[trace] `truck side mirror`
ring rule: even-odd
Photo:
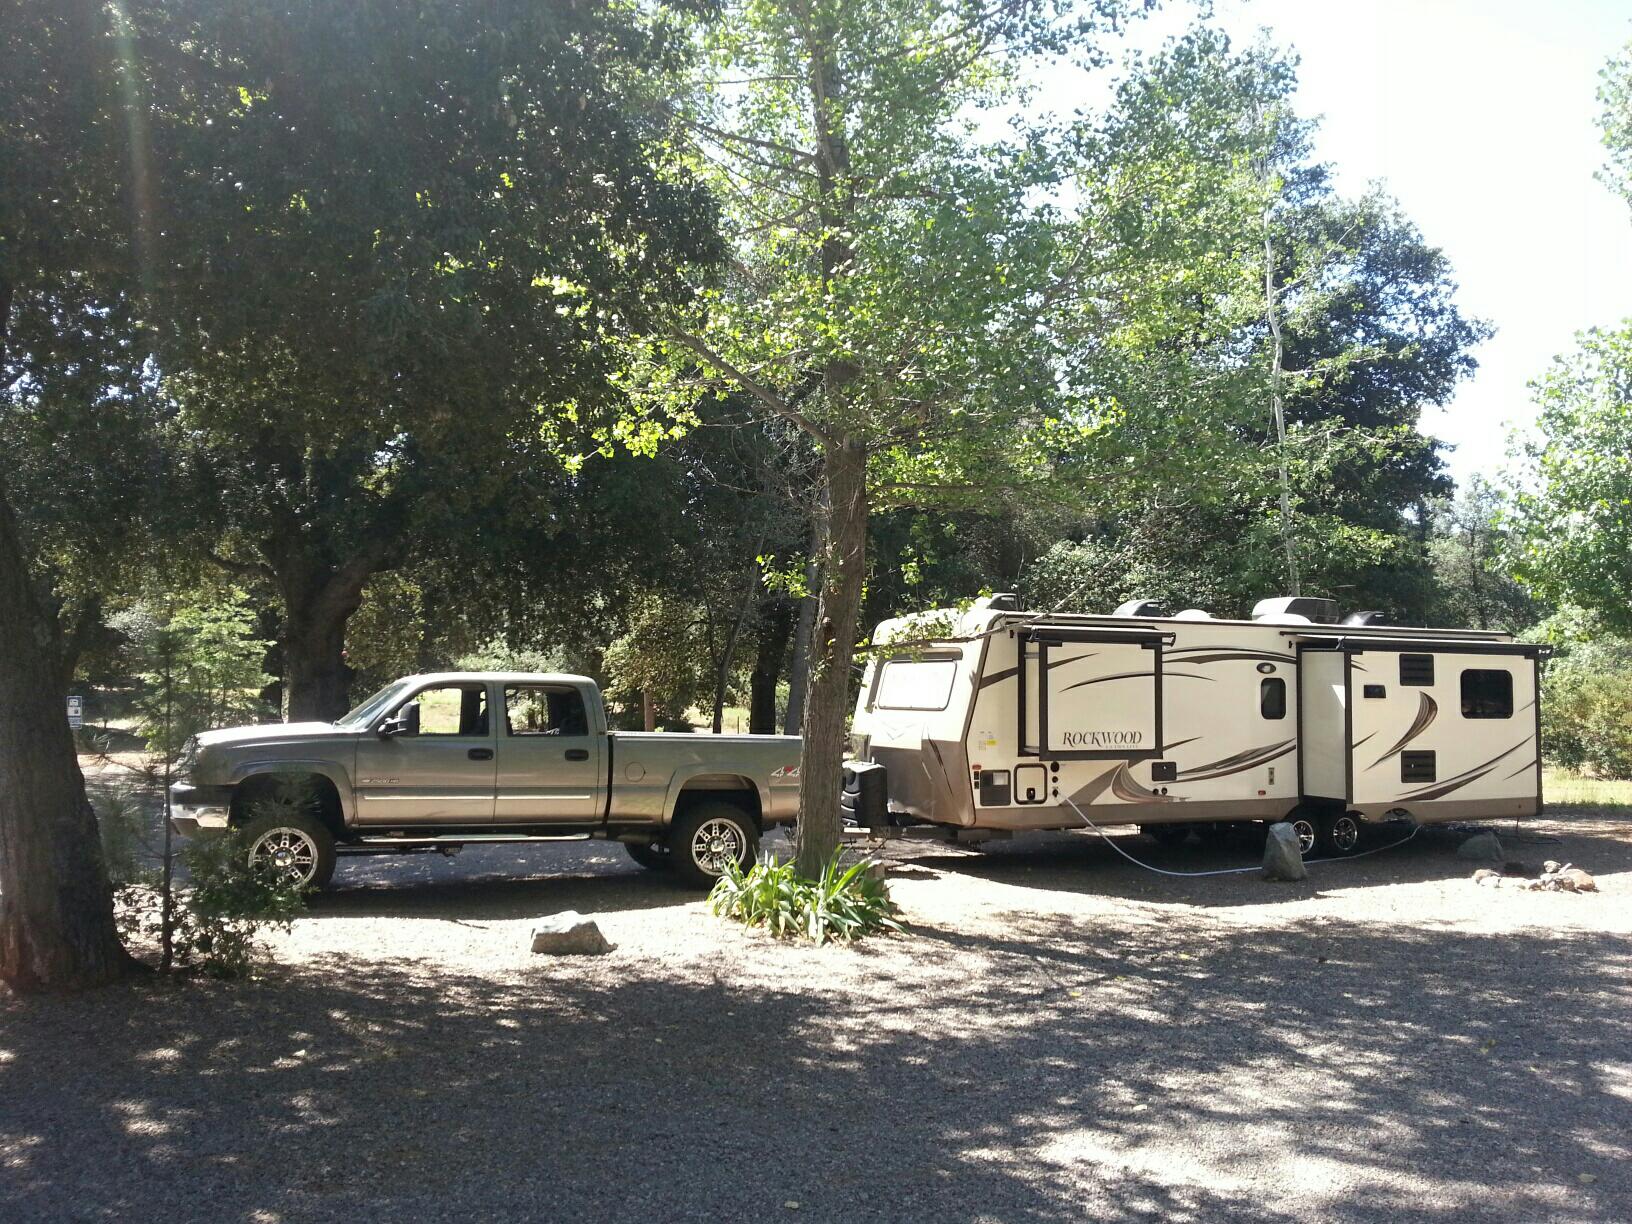
[[[418,735],[420,728],[420,705],[416,701],[401,707],[396,716],[383,722],[379,728],[379,733],[382,738],[389,738],[400,735]]]

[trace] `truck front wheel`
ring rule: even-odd
[[[689,808],[672,823],[668,840],[674,870],[683,882],[699,888],[710,888],[725,871],[728,863],[733,862],[742,870],[747,870],[757,858],[759,835],[753,819],[739,808],[723,802],[704,802]]]
[[[319,889],[328,883],[336,867],[336,854],[333,834],[318,820],[303,813],[289,814],[267,814],[251,820],[242,829],[243,843],[247,849],[247,863],[252,870],[268,872],[282,884],[305,889]]]

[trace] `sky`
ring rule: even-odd
[[[1463,311],[1490,321],[1498,331],[1476,351],[1480,369],[1446,408],[1425,412],[1422,428],[1449,443],[1448,466],[1460,483],[1475,474],[1494,476],[1505,465],[1509,431],[1534,419],[1527,383],[1544,372],[1554,356],[1571,350],[1576,332],[1632,318],[1632,208],[1593,177],[1605,160],[1598,120],[1599,71],[1632,36],[1632,0],[1215,0],[1213,20],[1240,41],[1253,41],[1261,29],[1301,56],[1298,112],[1322,120],[1314,141],[1316,156],[1332,165],[1340,191],[1356,195],[1379,182],[1453,265]],[[1175,3],[1147,22],[1131,41],[1151,47],[1193,22],[1196,10]]]

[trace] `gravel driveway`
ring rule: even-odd
[[[352,860],[277,950],[280,967],[257,983],[170,982],[74,999],[0,1001],[0,1218],[204,1220],[451,1219],[671,1220],[1630,1220],[1632,1205],[1632,819],[1581,814],[1528,827],[1563,842],[1511,844],[1512,857],[1569,859],[1598,875],[1599,895],[1529,893],[1476,886],[1450,832],[1436,831],[1372,858],[1315,868],[1307,884],[1268,884],[1251,875],[1175,880],[1144,874],[1086,835],[1030,838],[986,854],[926,848],[896,858],[891,885],[915,934],[846,948],[783,944],[717,923],[699,902],[604,845],[469,850],[458,859]],[[546,960],[526,951],[531,918],[568,907],[594,914],[617,949],[605,957]],[[1170,852],[1131,838],[1128,849],[1166,867],[1191,870],[1249,861],[1249,854],[1195,846]]]

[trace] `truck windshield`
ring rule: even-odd
[[[343,726],[367,725],[389,708],[398,695],[406,686],[403,681],[399,680],[389,684],[368,698],[337,721],[336,725]]]

